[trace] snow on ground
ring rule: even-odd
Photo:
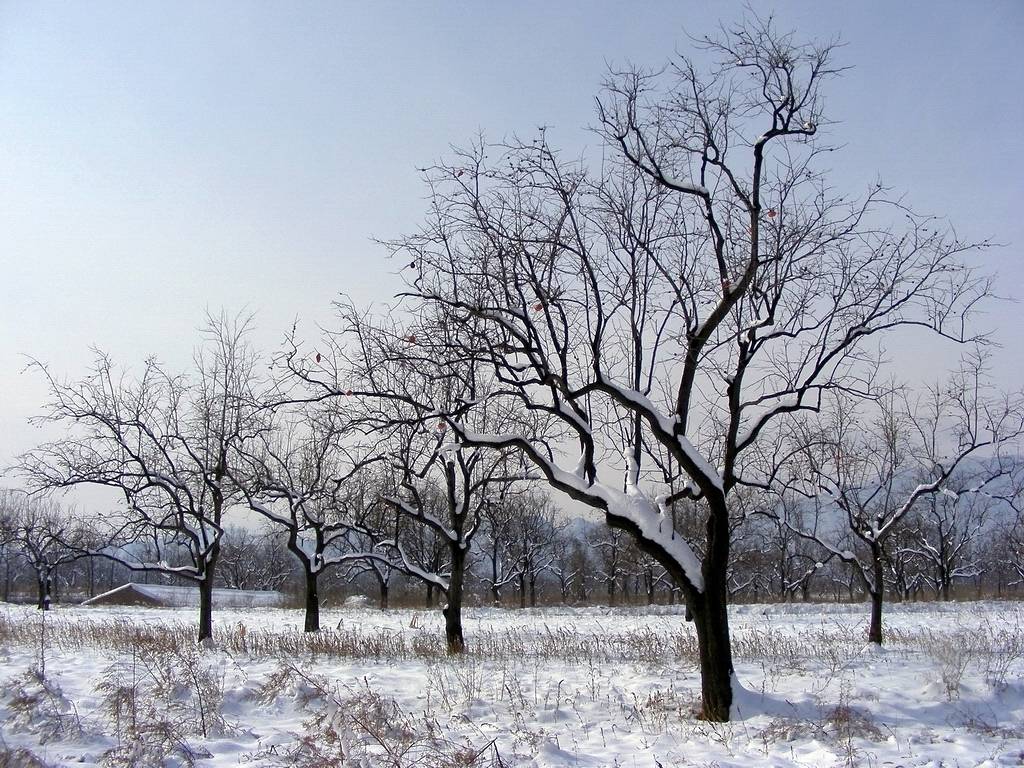
[[[301,612],[279,609],[216,612],[215,648],[199,648],[191,641],[194,617],[189,609],[62,608],[47,615],[44,644],[41,613],[24,606],[0,606],[0,731],[11,765],[32,765],[29,752],[48,765],[351,766],[750,766],[985,766],[1024,765],[1024,603],[931,603],[887,607],[889,642],[883,649],[865,648],[866,606],[804,605],[734,606],[731,615],[739,690],[733,723],[712,725],[695,718],[699,697],[693,629],[674,608],[471,610],[466,611],[467,656],[454,660],[444,656],[440,612],[359,608],[324,611],[319,637],[303,636]],[[43,678],[28,671],[46,661]]]

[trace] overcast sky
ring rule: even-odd
[[[687,45],[685,33],[703,34],[743,13],[735,2],[469,2],[191,3],[74,3],[0,2],[0,467],[41,436],[25,423],[46,397],[38,377],[21,373],[27,353],[74,377],[82,374],[94,344],[135,365],[154,353],[175,368],[187,365],[205,309],[256,309],[260,345],[272,348],[297,315],[307,326],[328,320],[331,300],[342,291],[361,301],[386,300],[397,286],[392,266],[371,239],[411,231],[423,219],[425,191],[415,170],[481,131],[495,139],[549,125],[548,140],[575,153],[595,140],[583,129],[593,121],[593,97],[609,61],[658,65]],[[948,216],[966,239],[992,237],[1008,246],[984,256],[1008,295],[1024,296],[1024,74],[1019,49],[1024,36],[1024,2],[776,2],[778,23],[808,38],[843,37],[840,62],[854,67],[828,91],[833,138],[846,146],[835,158],[835,187],[857,192],[880,176],[922,210]],[[1020,387],[1024,363],[1022,306],[1002,303],[986,317],[1004,345],[998,365],[1003,383]]]

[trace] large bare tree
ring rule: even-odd
[[[421,231],[391,243],[395,259],[407,265],[409,307],[446,320],[447,359],[471,359],[488,366],[475,398],[450,414],[450,424],[461,445],[520,450],[556,490],[603,513],[608,525],[626,532],[672,576],[696,621],[704,718],[728,720],[734,680],[727,610],[732,531],[749,506],[733,504],[738,488],[770,488],[786,460],[783,436],[792,415],[821,408],[832,390],[872,395],[882,335],[907,325],[960,343],[969,337],[967,318],[991,287],[961,261],[971,247],[932,219],[916,215],[878,185],[855,200],[834,190],[828,175],[827,115],[820,89],[837,71],[834,43],[804,44],[754,16],[715,37],[696,40],[694,57],[680,56],[655,74],[633,68],[611,72],[597,103],[600,162],[566,161],[545,137],[470,147],[426,170],[431,208]],[[544,432],[474,429],[462,413],[499,404],[543,415],[558,427]],[[697,547],[676,533],[671,522],[676,502],[695,499],[702,521]]]

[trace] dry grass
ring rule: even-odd
[[[52,764],[46,762],[32,751],[25,748],[18,748],[12,749],[0,740],[0,768],[53,768]]]
[[[273,711],[297,705],[305,722],[289,741],[252,752],[250,760],[306,768],[372,765],[388,768],[501,768],[514,759],[534,754],[545,737],[545,723],[576,719],[585,737],[594,729],[587,720],[592,703],[615,712],[646,745],[673,731],[732,745],[734,739],[762,741],[766,755],[775,742],[816,739],[833,745],[851,766],[885,736],[885,726],[850,699],[847,683],[859,670],[856,662],[865,641],[846,621],[824,621],[794,633],[791,626],[772,624],[771,617],[733,633],[736,662],[761,665],[769,689],[774,676],[805,675],[815,692],[829,691],[820,710],[803,710],[803,717],[779,717],[757,731],[740,721],[724,725],[704,723],[694,717],[694,691],[685,683],[639,694],[619,689],[614,673],[624,665],[641,665],[694,677],[698,654],[693,628],[674,617],[633,627],[618,621],[607,633],[587,622],[549,627],[540,618],[536,627],[469,628],[470,652],[457,658],[447,656],[441,634],[432,626],[421,626],[415,613],[407,626],[389,630],[339,626],[313,634],[285,628],[218,627],[213,650],[199,647],[189,623],[145,623],[123,619],[95,622],[58,612],[47,619],[47,644],[52,650],[108,652],[115,659],[95,688],[103,704],[92,716],[118,743],[102,757],[106,766],[149,766],[170,755],[181,765],[201,764],[203,740],[235,731],[223,714],[225,664],[248,668],[249,662],[270,660],[257,688],[239,688],[257,708]],[[962,679],[985,680],[997,691],[1010,685],[1024,655],[1024,634],[1019,619],[989,620],[983,616],[950,614],[946,623],[888,632],[889,653],[932,665],[950,700],[958,698]],[[414,715],[389,696],[363,682],[346,686],[309,672],[318,659],[422,663],[425,710]],[[39,674],[22,676],[6,703],[33,730],[50,739],[65,739],[82,726],[61,693]],[[0,613],[0,645],[39,647],[39,622],[30,613]],[[506,721],[504,743],[511,754],[500,754],[492,736],[473,729],[462,713],[481,707],[497,707]],[[1008,732],[973,715],[964,726],[995,737],[1008,737]],[[555,676],[561,664],[576,666],[571,689]],[[0,748],[0,767],[19,764],[11,751]]]
[[[286,661],[275,671],[254,694],[253,698],[261,704],[270,704],[280,697],[300,697],[313,713],[304,721],[301,734],[285,749],[270,748],[250,755],[248,759],[268,761],[273,764],[303,768],[360,767],[370,765],[386,768],[501,768],[505,766],[493,740],[481,746],[451,738],[434,718],[414,717],[402,709],[394,700],[364,686],[340,685]]]
[[[82,734],[82,723],[74,704],[54,681],[46,678],[37,670],[29,670],[13,681],[13,685],[4,692],[4,703],[11,714],[4,726],[13,730],[31,730],[39,734],[40,743],[76,737]]]

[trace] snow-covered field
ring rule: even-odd
[[[713,725],[695,718],[699,690],[693,629],[675,609],[470,609],[465,620],[470,653],[457,661],[444,656],[439,612],[357,609],[325,612],[319,636],[303,636],[299,611],[272,609],[216,612],[216,648],[197,648],[192,641],[194,615],[187,609],[62,608],[47,616],[43,644],[41,615],[29,607],[0,606],[0,765],[397,766],[743,766],[756,765],[987,766],[1024,764],[1024,605],[1020,603],[890,605],[886,616],[889,642],[883,651],[865,650],[866,606],[818,605],[736,606],[731,615],[740,692],[733,722]],[[44,677],[31,673],[45,660]]]

